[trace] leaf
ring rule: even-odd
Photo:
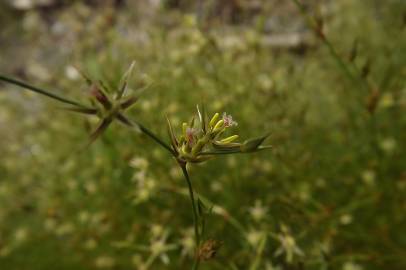
[[[202,110],[200,111],[198,104],[197,106],[197,110],[199,118],[199,120],[201,124],[201,128],[205,134],[207,129],[206,122],[206,117],[207,119],[205,109],[204,103],[202,106]]]
[[[81,69],[75,65],[74,66],[74,67],[79,73],[85,81],[89,87],[90,86],[94,83],[93,82],[87,74]]]
[[[200,198],[197,198],[197,203],[199,215],[201,217],[203,217],[207,208],[206,207],[202,201],[201,202]]]
[[[78,102],[69,99],[62,96],[57,95],[49,91],[29,84],[22,81],[17,80],[0,74],[0,81],[3,81],[21,87],[25,90],[33,91],[34,92],[48,97],[61,102],[75,106],[85,108],[89,108],[85,105],[83,105]]]
[[[121,85],[119,91],[117,95],[117,100],[121,98],[124,94],[127,88],[128,82],[129,79],[131,75],[135,65],[135,61],[133,61],[130,65],[129,67],[123,76],[121,80]]]
[[[137,96],[131,96],[120,104],[121,108],[125,110],[126,109],[130,107],[135,103],[138,101],[139,97]]]
[[[266,134],[266,135],[256,138],[250,139],[246,141],[240,146],[241,152],[251,152],[266,149],[270,147],[268,146],[260,148],[260,146],[264,141],[265,139],[269,137],[270,134]]]
[[[189,127],[193,128],[194,126],[195,120],[195,116],[193,116],[190,122]]]
[[[168,117],[166,116],[167,121],[168,133],[170,137],[171,143],[174,150],[176,150],[179,144],[174,133],[171,123]]]
[[[111,123],[113,119],[111,118],[107,118],[102,120],[94,132],[90,135],[88,145],[92,144],[108,127]]]
[[[138,132],[141,132],[141,130],[138,124],[133,122],[127,118],[127,117],[120,113],[119,112],[116,116],[117,120],[121,123],[131,128],[135,128]]]

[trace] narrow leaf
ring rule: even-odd
[[[270,134],[267,134],[267,135],[256,138],[250,139],[244,142],[241,146],[241,152],[250,152],[259,150],[259,146],[263,143],[265,139],[269,137]]]
[[[90,135],[88,145],[92,144],[108,127],[111,123],[113,119],[111,118],[107,118],[102,120],[94,132]]]
[[[178,142],[175,135],[170,121],[168,117],[166,116],[167,121],[168,133],[170,137],[171,143],[174,150],[177,149],[178,146]]]
[[[130,66],[127,70],[123,76],[121,80],[122,81],[120,85],[121,85],[119,91],[117,95],[117,100],[121,98],[124,94],[127,88],[128,82],[129,79],[131,75],[135,65],[135,61],[133,61]]]
[[[72,107],[63,107],[61,109],[73,112],[89,115],[96,115],[97,113],[97,109],[91,108]]]
[[[77,102],[52,93],[51,92],[35,86],[29,84],[21,81],[17,80],[1,75],[0,76],[0,80],[5,82],[19,86],[27,90],[29,90],[48,97],[59,101],[68,104],[84,108],[88,107]]]
[[[130,97],[121,103],[121,108],[125,110],[126,109],[130,107],[138,101],[139,97],[137,96],[134,96]]]
[[[127,117],[120,113],[116,115],[116,117],[119,122],[131,128],[135,128],[138,132],[141,132],[141,130],[138,124],[134,122],[133,122],[127,118]]]

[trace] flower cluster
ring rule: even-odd
[[[242,143],[236,141],[239,137],[238,135],[224,136],[227,130],[239,124],[233,120],[232,116],[225,113],[223,113],[221,118],[219,113],[215,113],[209,122],[204,109],[200,110],[198,106],[197,108],[198,121],[196,121],[194,116],[189,124],[185,122],[182,125],[182,133],[180,137],[176,136],[170,121],[167,118],[168,126],[168,130],[173,150],[179,162],[184,163],[198,163],[206,161],[216,155],[252,152],[258,151],[269,148],[271,146],[262,146],[263,141],[269,136],[267,135],[257,138],[250,139]]]
[[[128,89],[128,81],[134,67],[134,62],[133,62],[121,80],[121,82],[117,90],[113,91],[106,86],[102,81],[95,82],[90,79],[84,74],[82,73],[90,88],[90,94],[92,105],[91,107],[81,107],[77,106],[66,108],[68,110],[89,115],[97,115],[100,119],[99,124],[90,136],[90,143],[99,137],[110,125],[114,120],[118,120],[120,123],[132,128],[138,128],[137,124],[132,121],[125,116],[124,112],[137,102],[139,97],[139,91],[127,95]]]

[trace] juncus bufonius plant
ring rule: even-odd
[[[219,155],[257,152],[271,147],[262,145],[268,135],[247,140],[243,142],[238,142],[239,134],[225,135],[236,128],[238,124],[231,115],[224,113],[215,113],[211,118],[207,117],[204,107],[197,107],[197,115],[188,123],[184,122],[180,128],[174,129],[168,117],[167,120],[170,141],[170,146],[151,131],[138,122],[130,119],[124,112],[138,101],[140,94],[144,88],[129,92],[128,82],[134,66],[133,62],[123,77],[117,89],[111,89],[101,81],[96,82],[83,75],[89,88],[90,105],[84,104],[55,94],[46,90],[6,76],[0,75],[0,80],[23,88],[51,98],[67,105],[63,109],[83,114],[97,116],[99,120],[97,126],[90,135],[89,144],[99,137],[115,120],[129,128],[142,132],[167,151],[173,156],[182,170],[188,187],[193,213],[195,241],[195,254],[192,269],[198,269],[201,260],[211,259],[216,253],[221,243],[212,239],[202,240],[205,230],[205,214],[209,211],[199,198],[195,198],[194,190],[188,173],[187,164],[200,163],[212,159]]]

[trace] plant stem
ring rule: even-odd
[[[195,241],[195,246],[196,244],[195,251],[195,255],[194,259],[193,270],[197,270],[199,266],[200,261],[198,257],[198,251],[200,243],[200,238],[198,224],[198,215],[195,203],[193,188],[187,171],[186,164],[187,163],[179,163],[187,183],[189,192],[190,199],[192,204],[193,216],[194,225]]]
[[[52,93],[48,91],[31,85],[21,81],[2,75],[0,75],[0,80],[5,82],[19,86],[27,90],[29,90],[42,95],[46,96],[64,103],[76,106],[83,108],[88,108],[88,107],[75,101],[70,100],[60,96]]]
[[[327,48],[330,54],[331,54],[339,68],[340,68],[350,80],[360,85],[367,90],[369,90],[369,86],[366,80],[365,80],[359,76],[353,75],[353,71],[358,73],[356,68],[352,70],[349,65],[345,62],[339,54],[336,49],[333,45],[327,38],[324,34],[321,28],[317,24],[311,16],[307,14],[305,7],[299,0],[291,0],[297,6],[299,10],[308,22],[309,25],[316,35],[322,42]]]
[[[176,157],[176,155],[173,149],[161,139],[151,131],[140,123],[135,121],[130,123],[135,127],[138,127],[141,131],[142,132],[153,140],[168,151],[175,157]]]
[[[64,103],[80,107],[80,108],[89,109],[86,105],[80,104],[80,103],[60,96],[49,92],[49,91],[39,88],[29,84],[0,74],[0,80],[5,82],[19,86],[27,90],[29,90],[42,95],[46,96]],[[152,132],[141,124],[137,122],[131,122],[131,126],[138,127],[141,131],[167,150],[174,156],[174,152],[172,148],[159,138]]]

